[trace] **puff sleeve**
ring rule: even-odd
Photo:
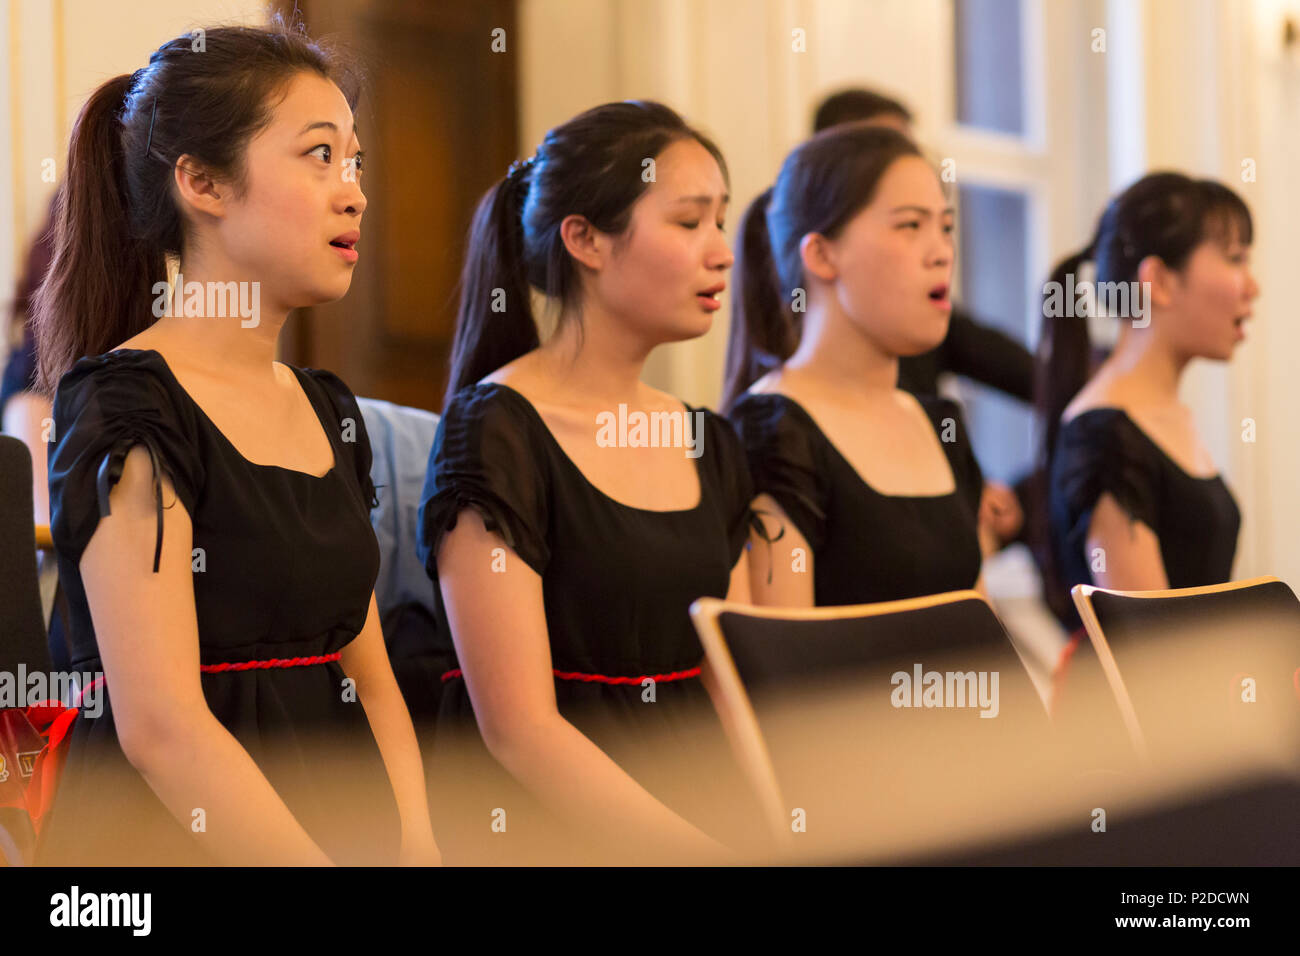
[[[319,384],[326,393],[336,416],[338,432],[343,442],[351,451],[353,468],[363,503],[368,511],[379,506],[371,474],[373,459],[373,452],[364,418],[354,395],[345,383],[331,371],[307,368],[302,370]]]
[[[137,444],[148,448],[153,474],[153,492],[157,513],[157,535],[151,569],[159,571],[163,532],[162,475],[168,476],[179,500],[192,516],[204,484],[204,469],[193,439],[197,427],[191,411],[176,402],[150,352],[122,352],[81,359],[59,382],[53,407],[54,430],[48,459],[51,509],[51,533],[58,552],[74,564],[78,563],[101,518],[110,515],[110,492],[121,477],[127,455]]]
[[[703,432],[706,444],[702,452],[708,458],[716,485],[719,489],[727,532],[730,560],[733,566],[738,561],[749,536],[751,526],[762,534],[763,527],[752,507],[755,491],[746,456],[738,435],[727,420],[705,408]]]
[[[538,445],[536,428],[528,416],[523,397],[495,384],[476,384],[459,391],[444,409],[430,454],[418,517],[417,553],[430,579],[437,580],[437,554],[443,535],[454,528],[461,509],[473,506],[482,516],[487,529],[497,533],[539,575],[545,571],[550,555],[548,541],[549,491],[545,457]]]
[[[814,552],[823,546],[826,538],[827,502],[829,491],[826,479],[827,471],[811,430],[799,420],[797,408],[778,394],[760,393],[744,396],[733,408],[729,417],[739,436],[749,467],[755,494],[765,493],[771,496],[787,514]]]
[[[1086,541],[1096,503],[1107,492],[1131,518],[1153,528],[1158,527],[1159,464],[1137,427],[1122,412],[1099,409],[1078,414],[1061,429],[1053,462],[1052,488],[1055,499],[1051,507],[1061,515],[1067,547],[1076,554],[1086,553]]]

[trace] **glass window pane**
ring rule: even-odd
[[[961,306],[979,323],[999,330],[1023,345],[1026,339],[1029,201],[1026,193],[986,186],[966,185],[959,189],[959,250]],[[968,420],[977,457],[987,477],[1009,483],[1020,479],[1033,462],[1033,414],[1029,405],[992,388],[963,379],[963,394],[967,401]]]
[[[1023,77],[1020,0],[954,0],[954,68],[956,119],[959,123],[1010,134],[1024,134]]]

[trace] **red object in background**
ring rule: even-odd
[[[7,708],[0,711],[0,854],[7,865],[30,864],[34,858],[36,830],[28,805],[28,790],[35,767],[36,758],[45,746],[46,740],[33,724],[26,708]]]
[[[47,742],[45,738],[33,721],[33,717],[49,726],[49,721],[44,713],[28,714],[32,711],[51,711],[60,712],[66,709],[60,704],[27,708],[8,708],[0,711],[0,807],[27,808],[26,792],[34,770],[36,758]]]
[[[32,863],[42,820],[52,802],[66,748],[59,746],[79,711],[57,702],[44,702],[24,708],[7,708],[0,711],[0,831],[0,846],[8,864]],[[6,859],[15,853],[19,859]]]

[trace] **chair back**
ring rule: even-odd
[[[20,662],[29,671],[46,671],[50,669],[43,610],[38,582],[32,484],[32,461],[27,447],[14,436],[0,435],[0,670],[16,675]]]

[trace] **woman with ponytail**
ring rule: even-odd
[[[773,187],[752,203],[741,224],[740,293],[735,299],[727,361],[726,406],[746,448],[758,497],[753,508],[766,518],[772,546],[753,549],[751,588],[756,603],[798,607],[853,604],[897,599],[979,586],[982,552],[977,520],[983,481],[955,402],[914,396],[897,388],[899,358],[931,350],[945,337],[951,306],[949,292],[953,264],[952,213],[936,174],[911,141],[895,130],[861,123],[832,127],[799,146],[787,157]]]
[[[639,380],[646,357],[659,344],[699,337],[709,329],[732,257],[723,229],[728,196],[727,172],[718,148],[665,105],[631,100],[596,107],[550,130],[533,158],[517,163],[482,199],[471,227],[448,392],[429,463],[417,544],[435,588],[440,648],[449,658],[440,710],[438,750],[458,728],[486,774],[439,772],[440,779],[475,787],[443,802],[437,833],[447,852],[483,861],[495,849],[516,860],[547,845],[580,858],[614,844],[619,862],[650,854],[717,853],[715,826],[683,802],[703,776],[716,783],[726,749],[702,685],[702,650],[688,615],[689,604],[702,595],[746,599],[745,547],[751,492],[741,448],[723,418],[652,388]],[[540,292],[557,313],[554,331],[542,343],[529,299]],[[741,814],[730,805],[712,808],[718,825]],[[491,830],[508,817],[509,840]]]
[[[87,676],[65,751],[47,751],[38,765],[46,780],[62,765],[52,808],[41,824],[42,863],[380,863],[436,861],[417,742],[386,656],[372,592],[380,558],[367,513],[373,502],[368,441],[353,393],[333,374],[274,362],[277,336],[291,309],[339,299],[349,287],[365,199],[360,188],[355,79],[325,50],[279,20],[268,29],[220,28],[166,42],[140,71],[107,82],[93,93],[75,123],[57,216],[53,263],[34,305],[40,384],[54,395],[50,480],[52,530],[70,613],[68,648],[74,670]],[[168,259],[180,268],[174,297],[168,291]]]
[[[1253,232],[1250,211],[1233,191],[1220,183],[1167,172],[1145,175],[1109,204],[1088,247],[1060,262],[1045,289],[1037,398],[1044,428],[1057,612],[1068,626],[1078,628],[1079,619],[1068,599],[1069,588],[1080,582],[1127,590],[1178,588],[1219,583],[1230,579],[1240,518],[1236,503],[1197,434],[1190,410],[1178,400],[1182,372],[1194,357],[1226,361],[1244,336],[1243,327],[1258,291],[1247,260]],[[1087,317],[1103,307],[1121,323],[1116,348],[1094,368]],[[1086,262],[1095,263],[1095,283],[1078,277]]]

